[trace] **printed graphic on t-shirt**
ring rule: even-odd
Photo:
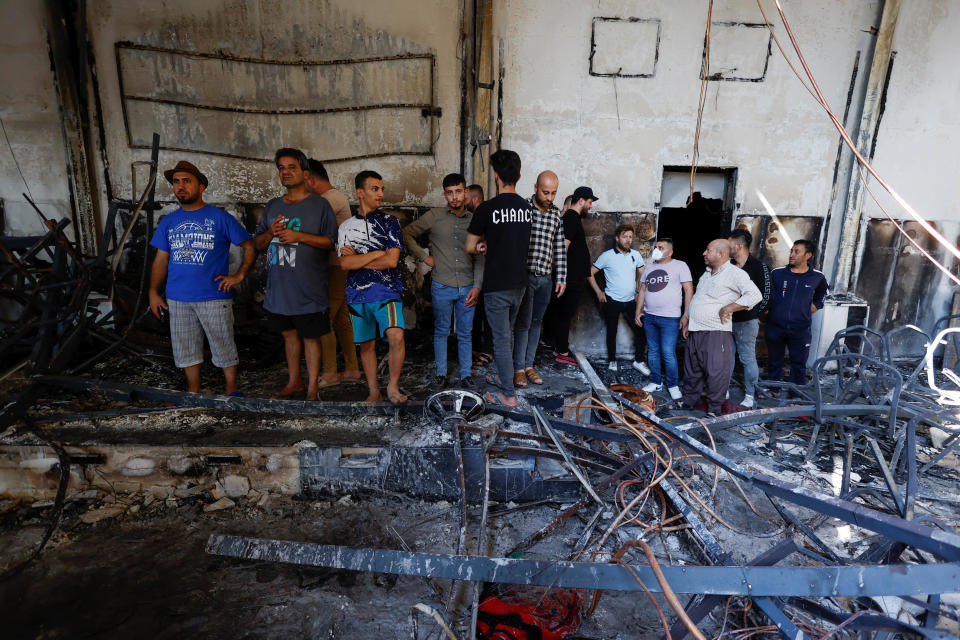
[[[665,270],[657,268],[647,273],[645,278],[648,291],[651,292],[658,292],[663,290],[668,285],[670,280],[669,275]]]
[[[279,238],[274,237],[268,247],[268,265],[287,266],[292,268],[296,268],[296,259],[297,249],[299,242],[284,244],[280,242]],[[292,218],[287,220],[286,228],[296,231],[301,229],[301,218]]]
[[[213,219],[205,218],[202,224],[194,221],[185,221],[169,230],[168,238],[172,263],[179,264],[203,265],[207,256],[214,248],[215,231]]]

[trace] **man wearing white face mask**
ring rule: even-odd
[[[671,397],[675,401],[681,399],[676,348],[679,332],[687,326],[689,306],[693,295],[692,277],[688,266],[685,262],[673,259],[673,241],[665,238],[657,241],[650,257],[653,262],[643,274],[637,298],[636,324],[645,328],[648,347],[648,362],[650,369],[650,382],[643,388],[647,393],[662,390],[664,378]],[[661,358],[665,374],[661,377]]]

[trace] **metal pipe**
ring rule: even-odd
[[[901,0],[885,0],[869,75],[863,111],[860,119],[856,142],[858,150],[868,159],[872,159],[872,140],[880,114],[881,98],[887,83],[887,71],[890,63],[892,43],[901,5]],[[854,283],[852,271],[860,232],[865,186],[857,172],[851,172],[846,211],[843,218],[837,268],[834,275],[834,293],[846,293]]]

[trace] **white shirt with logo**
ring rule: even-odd
[[[643,275],[642,280],[647,288],[644,295],[644,311],[649,314],[661,317],[676,318],[681,316],[683,296],[682,283],[687,282],[692,282],[692,276],[688,266],[685,262],[675,259],[665,263],[650,263]]]

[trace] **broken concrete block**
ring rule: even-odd
[[[144,507],[148,507],[155,502],[157,498],[153,493],[148,492],[144,494],[144,499],[143,503]]]
[[[137,504],[133,504],[127,511],[131,514],[136,514],[139,510],[141,505]]]
[[[82,491],[78,491],[71,495],[69,499],[78,500],[88,500],[95,499],[99,496],[99,491],[95,489],[90,489]]]
[[[115,505],[113,506],[107,506],[94,510],[86,512],[80,516],[80,520],[87,524],[92,524],[108,518],[113,518],[123,513],[125,509],[121,506]]]
[[[258,501],[257,506],[260,508],[266,508],[270,500],[271,496],[269,493],[264,492]]]
[[[178,502],[175,497],[170,497],[165,500],[165,505],[170,508],[174,508],[178,506]]]
[[[149,488],[149,493],[156,499],[164,500],[173,496],[174,491],[174,487],[170,486],[157,485]]]
[[[226,497],[225,497],[213,503],[207,505],[203,507],[204,512],[210,512],[230,508],[235,506],[235,502]]]
[[[198,457],[181,455],[179,456],[171,456],[167,461],[167,467],[174,475],[195,475],[202,471],[204,464]]]
[[[155,469],[157,465],[154,459],[143,457],[135,457],[127,460],[121,469],[121,473],[126,476],[143,476],[151,474]]]
[[[228,497],[237,498],[246,496],[250,489],[250,485],[249,481],[245,476],[233,475],[227,475],[222,481],[223,487]]]
[[[119,493],[132,494],[139,493],[142,487],[141,483],[137,482],[114,482],[114,490]]]
[[[929,432],[933,446],[937,449],[942,449],[945,441],[954,433],[946,430],[931,426]]]
[[[222,485],[219,481],[214,483],[213,487],[211,488],[210,492],[212,496],[216,501],[227,495]]]

